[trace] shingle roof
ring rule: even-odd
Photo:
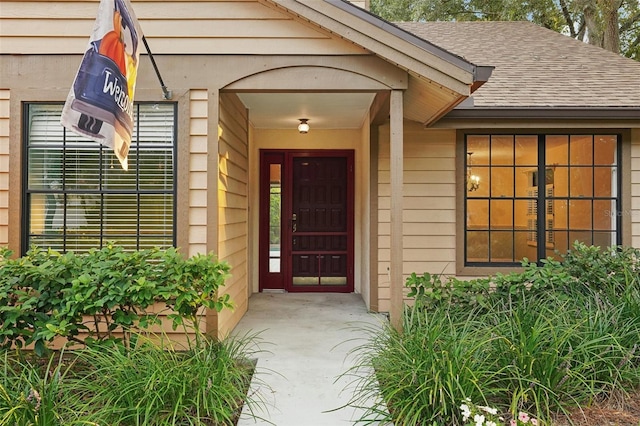
[[[493,65],[495,69],[489,81],[473,94],[473,108],[609,108],[613,107],[640,108],[640,63],[605,50],[579,41],[528,22],[478,22],[414,22],[396,23],[399,27],[478,65]]]

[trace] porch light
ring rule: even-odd
[[[471,156],[474,152],[467,152],[468,157],[467,168],[467,172],[465,180],[467,189],[468,192],[472,192],[478,190],[480,185],[480,177],[472,173],[471,160]]]
[[[305,134],[309,132],[310,127],[308,123],[308,119],[304,118],[300,118],[302,119],[299,119],[300,123],[298,126],[298,130],[301,134]]]

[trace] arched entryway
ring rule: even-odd
[[[369,239],[370,194],[371,124],[378,110],[388,105],[388,92],[397,86],[406,87],[406,73],[377,58],[332,58],[324,63],[301,63],[261,71],[245,76],[226,86],[222,92],[235,93],[246,108],[248,117],[249,193],[249,273],[252,292],[273,289],[295,292],[325,291],[362,293],[369,306],[370,299],[370,263],[371,247]],[[270,189],[282,191],[280,211],[276,221],[271,215]],[[300,176],[307,170],[313,170],[313,188],[305,187]],[[297,129],[300,118],[308,118],[311,129],[308,134],[300,134]],[[304,207],[296,197],[296,191],[311,193]],[[326,171],[336,179],[317,179],[318,174]]]

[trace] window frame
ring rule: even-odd
[[[170,149],[172,158],[172,188],[167,190],[151,189],[142,189],[138,183],[141,176],[136,175],[136,189],[115,188],[115,189],[104,188],[102,184],[103,180],[102,165],[98,170],[99,176],[98,181],[99,189],[82,190],[82,194],[94,194],[99,196],[110,195],[136,195],[138,217],[140,217],[141,205],[140,195],[170,195],[172,199],[171,218],[171,246],[176,248],[178,222],[177,218],[178,206],[178,102],[162,102],[163,106],[170,105],[172,110],[172,145]],[[21,215],[20,224],[22,231],[19,236],[22,255],[26,254],[32,245],[31,223],[30,200],[34,194],[46,194],[51,191],[46,190],[29,188],[29,172],[30,138],[29,134],[30,107],[34,105],[63,106],[64,102],[54,101],[22,101],[21,106],[22,111],[21,128],[21,173],[20,177],[21,187],[21,209],[25,213]],[[86,141],[87,146],[94,144],[100,163],[113,160],[120,167],[119,162],[110,148],[88,139]],[[105,231],[105,225],[101,223],[96,235],[101,243],[95,248],[99,248],[118,237],[111,237]],[[144,105],[155,105],[159,102],[147,101],[134,103],[134,121],[137,125],[140,115],[140,107]],[[135,235],[135,244],[137,250],[141,247],[140,223],[138,223]],[[63,246],[63,252],[67,250],[67,237],[68,229],[62,232]],[[62,189],[62,193],[66,196],[78,193],[78,191]],[[140,126],[135,126],[137,133],[131,136],[134,141],[140,137]],[[63,138],[60,143],[62,147],[66,142],[66,135],[71,131],[63,129]],[[134,172],[138,173],[137,166]],[[64,205],[67,211],[68,206]]]
[[[505,273],[522,270],[521,261],[507,262],[479,262],[467,260],[468,249],[467,240],[468,225],[467,221],[468,203],[468,195],[466,179],[467,173],[467,141],[469,136],[537,136],[537,143],[538,155],[536,172],[540,175],[548,167],[546,163],[545,140],[548,136],[584,136],[607,135],[616,136],[616,179],[617,196],[605,198],[615,200],[616,210],[616,225],[615,234],[616,244],[621,245],[629,239],[624,212],[629,203],[629,186],[625,184],[624,176],[628,175],[629,165],[627,160],[629,135],[627,131],[612,128],[576,129],[558,128],[538,129],[517,128],[519,129],[466,129],[457,131],[457,162],[458,168],[457,179],[458,183],[456,192],[458,201],[457,228],[457,274],[463,276],[477,276],[500,272]],[[545,251],[546,245],[539,242],[546,239],[547,230],[545,220],[545,214],[538,209],[537,218],[537,242],[538,264],[547,256],[541,256]],[[546,205],[546,191],[538,191],[537,200],[537,206]],[[579,198],[568,196],[559,198],[568,200],[582,199],[592,201],[600,199],[593,193],[589,198]],[[523,199],[514,193],[508,200],[514,200]],[[505,198],[492,198],[490,193],[487,197],[479,198],[488,200]],[[545,232],[539,232],[543,223]],[[592,225],[591,233],[595,232]],[[594,162],[589,167],[594,168]]]

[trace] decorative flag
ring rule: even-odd
[[[142,32],[129,0],[101,0],[95,25],[86,50],[63,109],[61,120],[63,126],[72,131],[112,148],[120,162],[124,171],[128,169],[127,159],[133,128],[133,103],[140,48],[142,44]]]

